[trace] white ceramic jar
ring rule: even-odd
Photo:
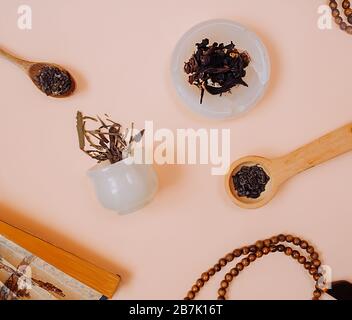
[[[133,212],[143,207],[152,200],[156,193],[158,188],[158,177],[152,165],[148,164],[137,164],[132,162],[130,158],[113,164],[106,162],[99,164],[88,171],[88,174],[94,184],[97,195],[101,203],[105,208],[113,210],[121,214],[125,214]]]

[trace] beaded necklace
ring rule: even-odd
[[[219,260],[217,264],[201,275],[201,276],[192,287],[185,298],[185,300],[193,300],[205,284],[213,276],[229,263],[230,263],[236,258],[243,256],[245,256],[239,263],[226,274],[220,285],[218,292],[218,300],[226,300],[227,288],[228,290],[230,284],[239,274],[243,270],[258,259],[271,253],[280,252],[294,259],[306,269],[313,278],[315,282],[315,285],[312,300],[319,300],[322,295],[326,290],[321,288],[321,284],[320,281],[323,280],[323,275],[319,271],[319,267],[321,266],[321,262],[319,258],[319,254],[314,250],[316,249],[306,241],[294,236],[280,234],[269,239],[257,241],[255,244],[236,249]],[[306,252],[308,256],[307,258],[298,251],[291,248],[290,244],[298,247]],[[288,245],[284,245],[281,243],[288,243]]]
[[[333,18],[335,19],[335,21],[339,26],[341,30],[345,31],[349,34],[352,34],[352,14],[351,4],[349,0],[344,0],[342,3],[342,7],[344,11],[344,13],[347,19],[348,23],[347,24],[343,19],[340,14],[340,10],[338,8],[338,4],[336,0],[330,0],[329,5],[331,9]],[[348,25],[349,22],[351,25]]]

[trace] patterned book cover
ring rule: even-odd
[[[106,298],[91,288],[69,276],[31,253],[0,235],[0,300],[101,300]]]

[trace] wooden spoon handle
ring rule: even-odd
[[[326,135],[309,144],[304,146],[288,155],[278,159],[279,164],[282,168],[281,175],[281,179],[284,181],[301,172],[332,159],[349,151],[352,151],[352,123],[349,124]]]
[[[28,71],[28,70],[32,64],[31,62],[21,59],[6,51],[0,47],[0,55],[2,56],[13,63],[17,65],[26,71]]]

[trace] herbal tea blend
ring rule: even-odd
[[[130,156],[133,150],[134,143],[140,142],[144,134],[144,130],[141,131],[134,135],[134,126],[132,122],[131,129],[123,130],[121,125],[113,121],[106,115],[106,119],[102,120],[99,116],[96,118],[87,116],[83,116],[82,112],[77,112],[77,129],[79,140],[80,149],[100,163],[101,162],[109,160],[111,164],[118,162]],[[91,130],[86,128],[87,121],[91,121],[98,124],[98,128]],[[86,142],[91,148],[86,150]]]
[[[189,83],[198,87],[201,91],[201,96],[200,103],[202,104],[205,91],[213,95],[222,95],[223,93],[230,92],[232,88],[238,85],[242,85],[248,87],[248,85],[243,79],[246,75],[246,69],[250,63],[250,56],[246,51],[240,52],[235,47],[232,41],[229,45],[214,43],[211,46],[208,39],[204,39],[201,43],[196,44],[197,49],[189,61],[185,63],[184,69],[185,73],[189,75]]]
[[[232,177],[233,179],[234,186],[237,192],[239,197],[245,197],[255,199],[259,198],[260,196],[265,190],[267,184],[270,180],[270,178],[262,168],[257,165],[253,166],[244,166]]]
[[[48,65],[43,67],[39,72],[35,79],[37,85],[46,95],[51,96],[61,96],[65,95],[72,90],[72,86],[74,85],[72,78],[68,72],[57,67],[52,66]]]

